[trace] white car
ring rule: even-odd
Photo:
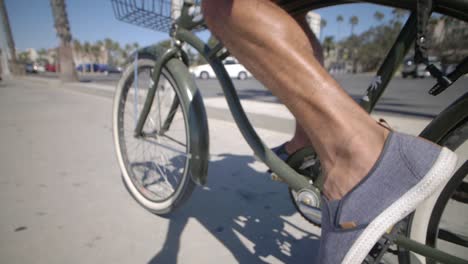
[[[253,75],[242,65],[238,63],[236,59],[230,57],[223,61],[224,66],[228,73],[231,78],[236,78],[240,80],[245,80]],[[195,66],[190,68],[190,72],[196,77],[206,80],[206,79],[215,78],[216,76],[213,70],[209,64],[205,64],[203,65]]]

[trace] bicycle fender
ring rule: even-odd
[[[141,48],[136,51],[131,55],[127,59],[124,64],[126,65],[132,62],[136,57],[137,54],[137,58],[150,59],[157,61],[168,49],[169,48],[164,48],[157,45],[152,45],[145,47]],[[182,49],[179,49],[178,52],[181,58],[185,65],[189,66],[189,57],[187,53]]]
[[[191,137],[190,140],[190,146],[191,162],[190,169],[192,180],[199,185],[205,185],[206,183],[208,173],[209,151],[209,134],[207,117],[203,99],[194,79],[188,70],[186,65],[180,60],[176,58],[171,58],[165,66],[173,76],[174,79],[181,92],[185,98],[188,98],[188,120]]]
[[[449,106],[445,109],[435,118],[431,122],[421,133],[420,136],[429,140],[436,143],[439,143],[443,136],[455,127],[458,123],[462,121],[466,118],[468,118],[468,93],[465,93]]]

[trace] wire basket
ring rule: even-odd
[[[182,7],[183,1],[179,0],[111,0],[115,16],[119,20],[132,24],[158,31],[165,32],[169,32],[171,28],[173,21],[180,15],[180,11]]]

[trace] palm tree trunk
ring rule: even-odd
[[[60,39],[59,55],[60,67],[60,79],[65,82],[79,81],[76,73],[73,58],[72,46],[71,43],[72,37],[66,10],[65,0],[50,0],[52,11],[54,18],[55,26],[57,33],[57,35]]]
[[[11,57],[10,63],[10,67],[14,75],[15,74],[20,74],[19,68],[17,64],[15,47],[14,40],[12,34],[8,16],[5,4],[4,5],[4,0],[0,0],[0,15],[2,18],[2,23],[4,26],[4,30],[6,37],[7,43]],[[7,50],[8,49],[5,49],[5,54]]]

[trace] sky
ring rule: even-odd
[[[167,38],[167,33],[161,33],[119,21],[115,18],[112,7],[111,0],[67,0],[67,10],[73,38],[82,41],[95,42],[106,38],[110,38],[121,43],[121,45],[137,42],[142,46],[150,45]],[[45,48],[52,48],[58,45],[58,41],[53,24],[52,13],[49,0],[5,0],[16,47],[20,51],[30,48],[40,49]],[[392,17],[390,8],[369,4],[353,4],[341,6],[331,7],[315,10],[328,24],[323,30],[323,36],[334,36],[335,40],[350,36],[349,18],[354,15],[358,16],[360,22],[355,28],[355,33],[360,33],[377,24],[373,16],[376,11],[382,12],[385,16],[384,21],[388,20]],[[344,16],[344,22],[339,26],[335,19],[339,15]],[[202,32],[201,37],[206,40],[209,36],[209,32]]]

